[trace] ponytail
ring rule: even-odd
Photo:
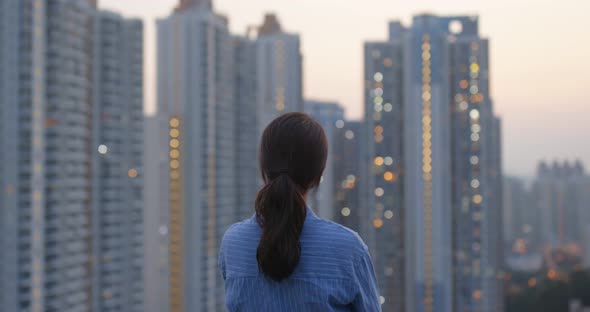
[[[299,238],[301,234],[306,216],[306,205],[304,195],[299,187],[287,173],[281,173],[271,180],[258,192],[255,204],[257,219],[262,228],[262,235],[257,250],[257,258],[259,269],[270,278],[279,282],[292,274],[300,259],[301,249]]]

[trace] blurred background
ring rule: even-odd
[[[257,166],[257,145],[261,132],[272,119],[285,112],[306,111],[322,124],[330,141],[329,162],[320,187],[307,200],[319,216],[355,229],[370,248],[379,284],[383,311],[585,311],[590,308],[590,177],[585,167],[590,163],[588,97],[590,82],[588,0],[478,2],[460,0],[399,2],[372,0],[359,3],[337,1],[227,0],[0,0],[0,311],[224,311],[223,282],[217,268],[217,251],[224,232],[233,223],[252,216],[254,197],[261,184]]]

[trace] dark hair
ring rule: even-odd
[[[259,268],[264,274],[276,281],[280,281],[290,276],[299,262],[301,250],[299,241],[306,215],[305,196],[308,190],[318,186],[326,164],[328,145],[324,131],[320,125],[308,115],[301,113],[287,113],[273,120],[263,132],[259,152],[259,163],[262,176],[265,184],[258,193],[255,204],[257,222],[262,228],[262,235],[257,250],[257,260]]]

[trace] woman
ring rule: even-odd
[[[255,215],[249,219],[231,226],[225,234],[220,251],[219,266],[225,282],[226,296],[225,302],[229,311],[381,311],[374,272],[367,247],[356,233],[335,223],[318,218],[306,204],[305,199],[309,190],[318,186],[325,168],[328,150],[326,137],[321,126],[308,115],[301,113],[287,113],[275,119],[263,132],[259,154],[259,163],[265,186],[258,192],[255,204]]]

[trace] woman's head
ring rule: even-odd
[[[263,229],[263,233],[257,251],[257,257],[259,268],[268,276],[274,280],[280,281],[289,276],[294,270],[299,260],[301,250],[299,240],[306,214],[305,196],[309,190],[317,186],[320,182],[326,163],[328,151],[328,143],[323,129],[317,122],[307,115],[302,113],[287,113],[277,118],[269,124],[262,135],[259,153],[259,163],[261,172],[265,185],[258,193],[255,204],[257,220]]]

